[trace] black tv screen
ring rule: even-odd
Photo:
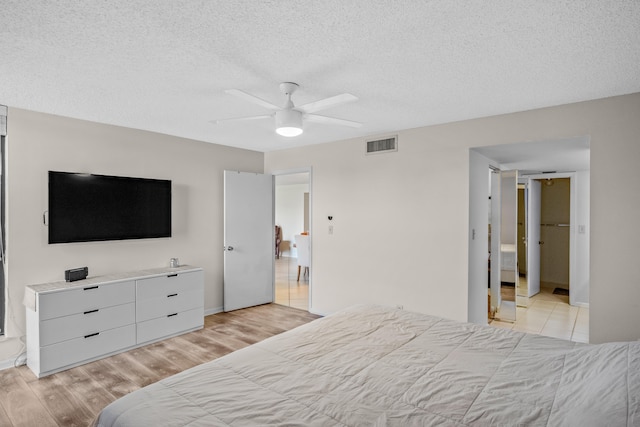
[[[49,171],[48,234],[50,244],[63,243],[171,237],[171,181],[151,179],[64,172]]]

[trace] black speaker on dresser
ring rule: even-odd
[[[88,275],[88,267],[81,267],[83,268],[78,268],[66,270],[65,273],[65,280],[68,282],[72,282],[74,281],[86,279]]]

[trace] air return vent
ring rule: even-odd
[[[366,143],[366,153],[371,154],[389,152],[397,151],[397,136],[392,136],[386,138],[368,141]]]

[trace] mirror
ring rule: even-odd
[[[527,307],[529,294],[528,292],[527,273],[527,234],[528,214],[527,209],[528,205],[527,198],[528,195],[526,179],[519,178],[518,182],[517,221],[517,262],[518,268],[517,275],[516,298],[516,305],[522,307]]]
[[[512,321],[516,321],[516,290],[519,276],[518,272],[517,231],[517,216],[518,212],[517,205],[518,194],[517,189],[517,184],[518,172],[514,170],[501,172],[501,233],[500,237],[501,263],[500,285],[501,289],[501,302],[499,310],[499,316],[501,320]]]
[[[490,286],[491,290],[490,299],[490,312],[496,311],[493,317],[497,320],[515,322],[516,318],[516,290],[518,282],[517,233],[517,201],[518,197],[517,188],[517,171],[503,171],[493,170],[490,176],[490,201],[490,218],[491,222],[490,235]]]
[[[310,197],[309,172],[275,175],[275,233],[279,233],[279,242],[276,246],[275,269],[275,303],[305,310],[309,310],[309,287],[311,270],[310,266],[301,266],[299,261],[306,255],[298,248],[300,237],[296,242],[296,237],[308,233],[310,226]],[[306,234],[307,245],[309,245],[310,235]],[[310,257],[306,256],[308,260],[303,264],[310,264]]]

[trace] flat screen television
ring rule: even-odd
[[[49,171],[48,182],[49,193],[48,206],[48,244],[63,243],[171,237],[171,180],[164,180],[65,172]]]

